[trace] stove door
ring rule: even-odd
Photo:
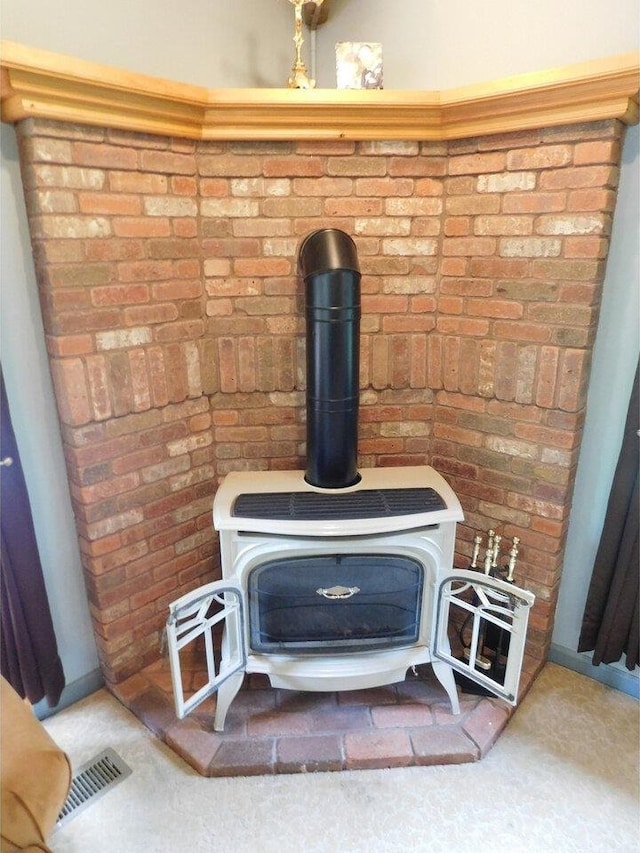
[[[533,594],[510,583],[489,577],[473,571],[454,570],[441,577],[437,597],[437,613],[433,649],[434,656],[447,663],[456,671],[488,691],[512,704],[516,704],[524,653],[529,611],[536,598]],[[457,657],[451,651],[450,637],[454,637]]]
[[[242,592],[240,588],[225,581],[219,581],[198,588],[170,604],[166,632],[173,687],[176,715],[181,719],[214,693],[233,675],[244,671],[246,664],[246,652],[244,640],[244,609]],[[206,683],[190,696],[185,699],[185,685],[193,675],[198,674],[201,660],[200,649],[203,639],[207,671]],[[216,643],[222,646],[222,661],[216,647]]]

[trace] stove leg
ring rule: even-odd
[[[244,671],[239,671],[228,677],[219,687],[217,691],[216,702],[216,708],[214,720],[214,731],[223,731],[226,715],[230,706],[240,689],[244,678]]]
[[[448,694],[450,701],[452,714],[456,715],[460,714],[460,710],[457,690],[452,668],[451,666],[443,661],[436,660],[432,662],[433,671],[437,678]]]

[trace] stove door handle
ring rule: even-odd
[[[320,588],[316,590],[316,593],[330,600],[343,599],[347,599],[360,592],[360,588],[356,587],[347,587],[338,585],[330,588]]]

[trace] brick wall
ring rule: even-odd
[[[543,661],[550,639],[584,414],[589,368],[616,192],[622,131],[615,121],[443,143],[199,143],[31,120],[18,126],[24,182],[45,326],[90,607],[106,681],[116,683],[157,658],[169,601],[218,575],[217,545],[211,525],[211,504],[219,478],[232,470],[304,468],[304,311],[295,269],[299,240],[317,227],[340,227],[355,237],[362,270],[360,467],[431,463],[448,478],[463,503],[467,523],[459,528],[458,563],[464,565],[475,533],[493,527],[506,538],[521,537],[519,582],[536,592],[528,651]]]

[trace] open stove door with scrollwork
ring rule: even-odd
[[[170,605],[166,629],[176,715],[180,720],[234,678],[243,678],[246,662],[246,652],[243,635],[244,619],[244,609],[242,593],[238,587],[225,581],[218,581],[199,588],[183,596]],[[207,681],[189,696],[185,696],[185,689],[192,689],[187,679],[194,668],[187,664],[183,669],[183,661],[193,663],[193,657],[203,644],[207,673]],[[219,650],[215,648],[215,637],[220,635],[222,629],[226,654],[220,659]]]
[[[534,594],[508,582],[486,576],[476,571],[454,570],[442,575],[437,592],[437,612],[432,653],[435,657],[450,665],[454,670],[512,705],[516,705],[525,646],[529,611],[535,600]],[[452,625],[462,640],[463,655],[455,657],[450,648]]]

